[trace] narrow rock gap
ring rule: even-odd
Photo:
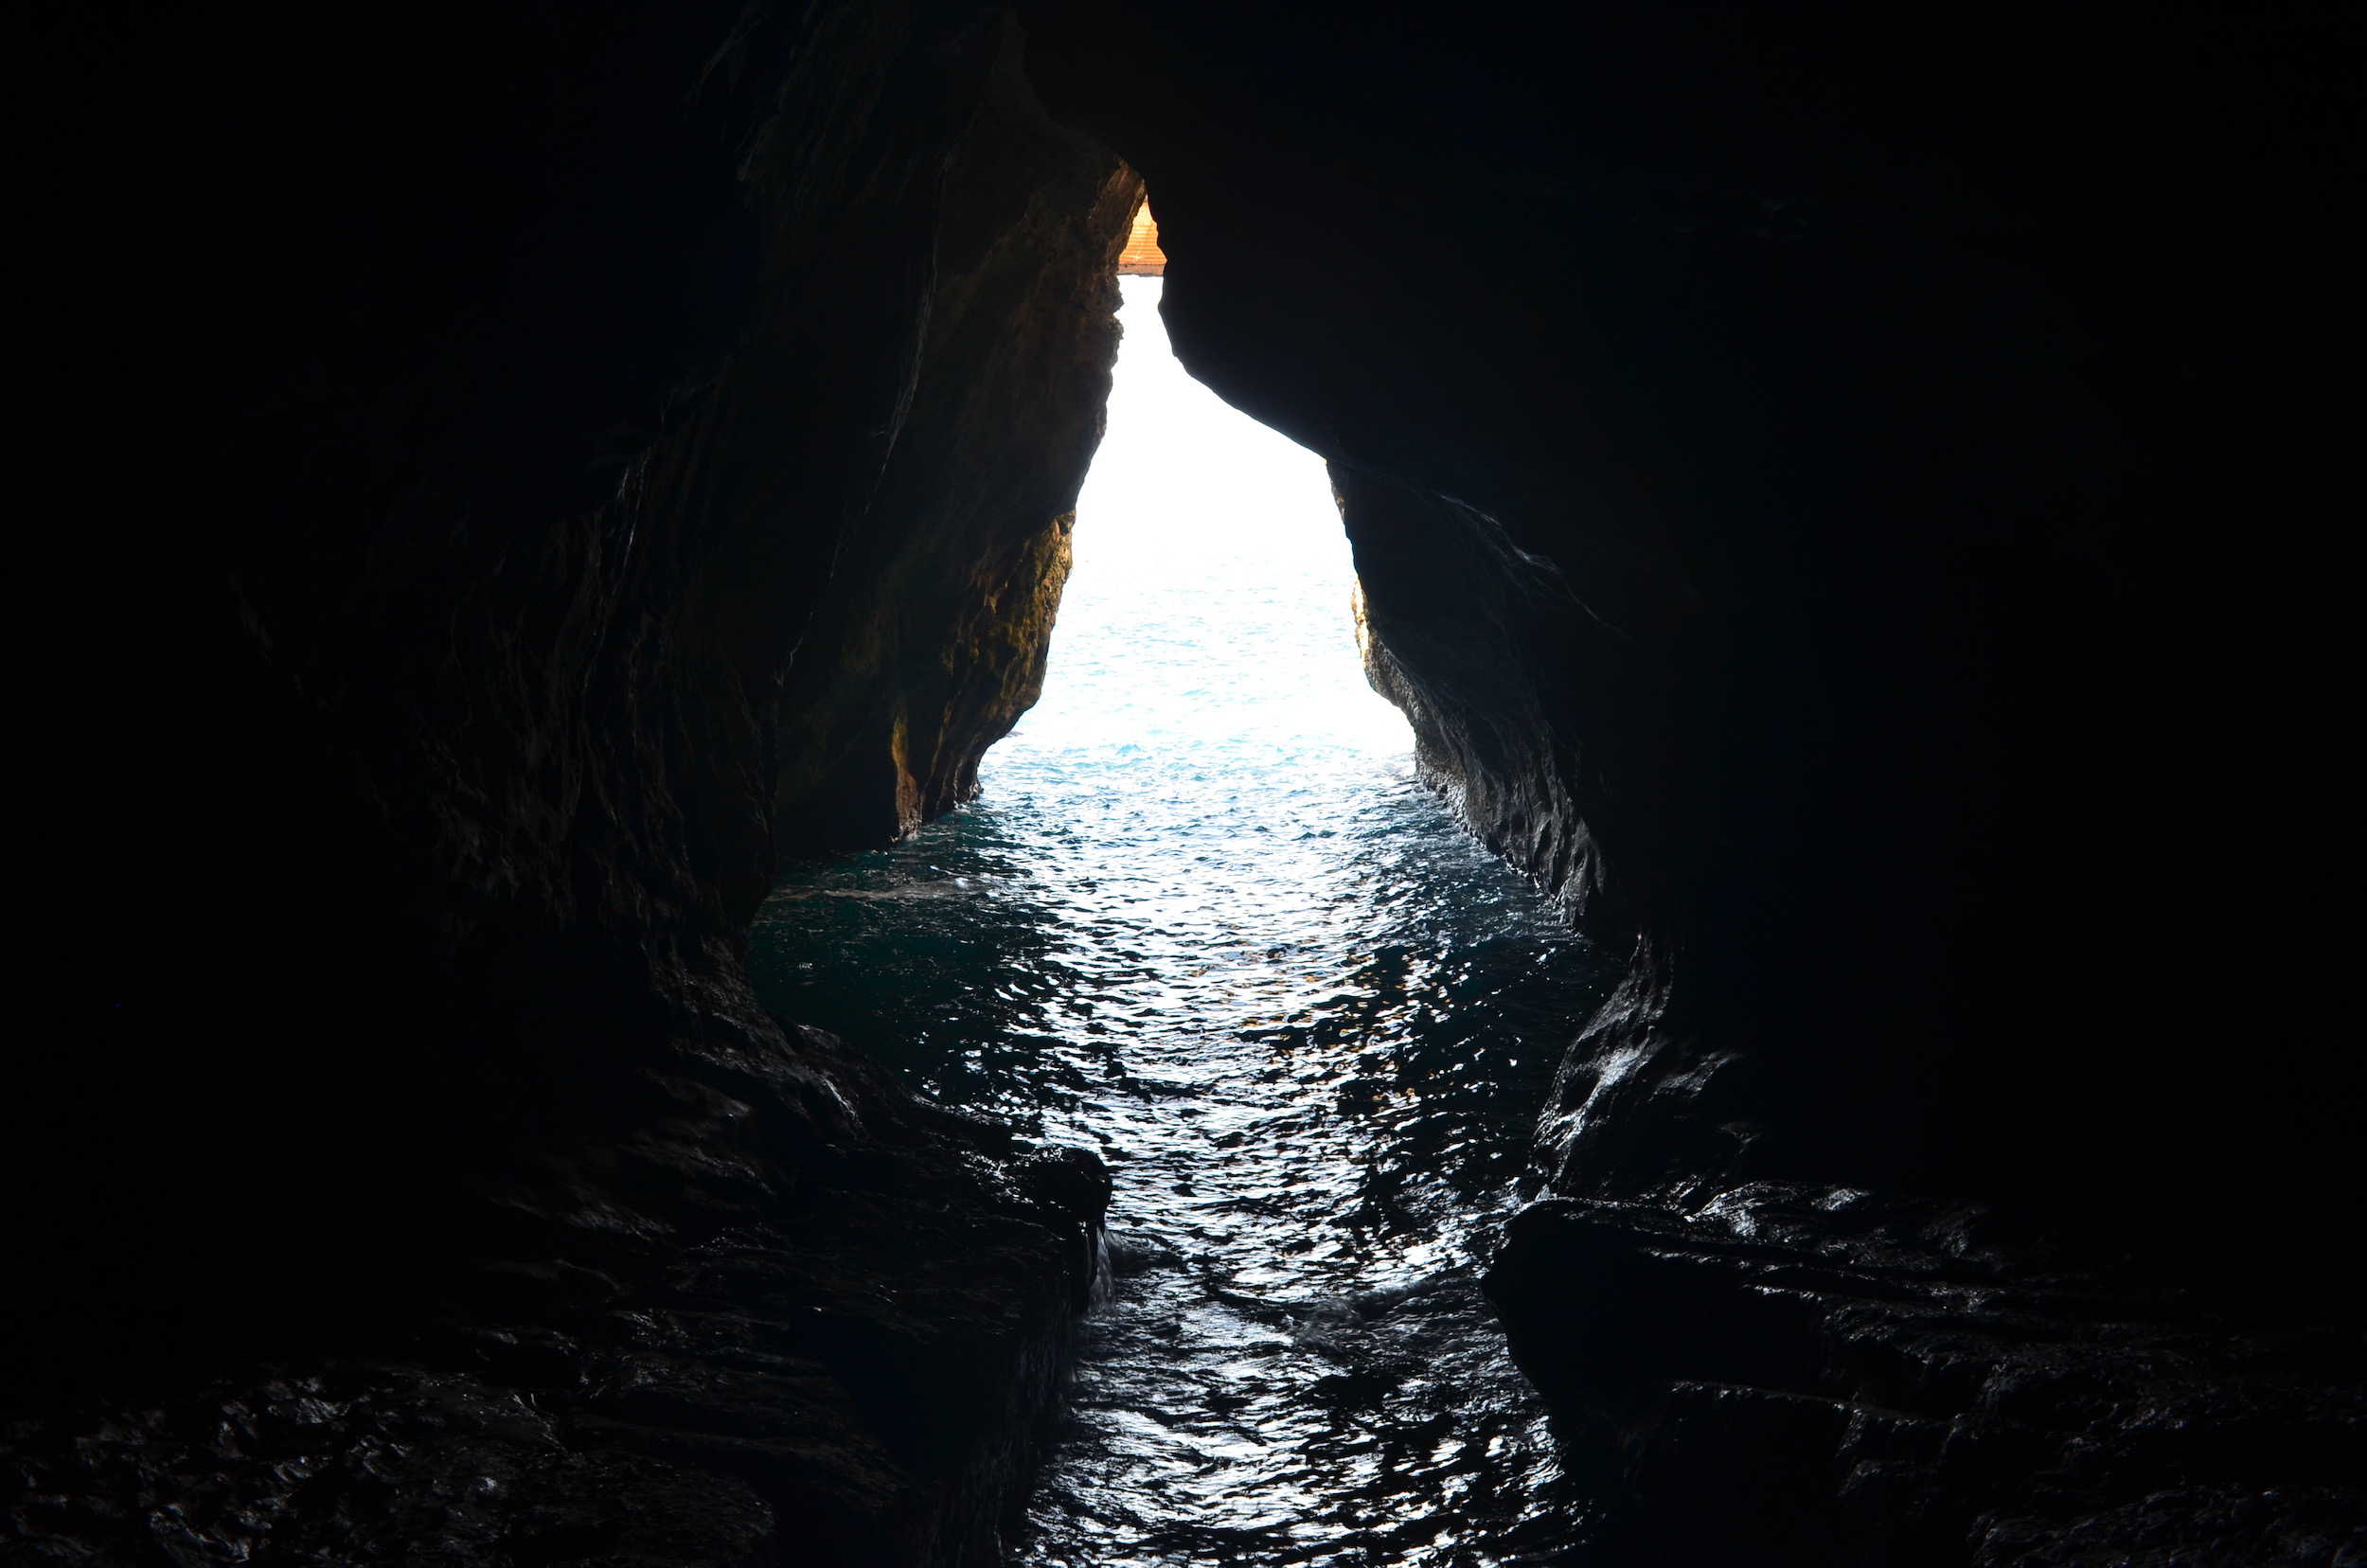
[[[1556,909],[1466,835],[1415,775],[1406,720],[1366,685],[1357,656],[1349,552],[1320,458],[1228,407],[1176,363],[1159,318],[1158,252],[1139,219],[1129,258],[1108,429],[1078,503],[1074,556],[1041,701],[985,761],[980,800],[890,849],[802,868],[778,888],[756,932],[755,974],[773,1010],[841,1030],[943,1102],[1012,1119],[1047,1142],[1096,1148],[1114,1170],[1110,1288],[1088,1326],[1072,1407],[1030,1506],[1023,1561],[1050,1565],[1142,1562],[1446,1563],[1564,1546],[1581,1513],[1556,1464],[1541,1402],[1520,1378],[1476,1287],[1486,1238],[1513,1206],[1530,1117],[1591,969]]]

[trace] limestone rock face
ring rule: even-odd
[[[794,857],[882,844],[937,817],[975,793],[978,760],[1039,696],[1052,624],[1067,572],[1074,503],[1099,437],[1117,341],[1115,263],[1140,199],[1140,182],[1104,149],[1046,120],[1020,72],[1016,45],[1006,51],[946,174],[949,195],[910,407],[877,489],[842,540],[831,580],[781,700],[775,826],[779,852]]]
[[[964,548],[892,658],[919,809],[939,809],[1034,681],[1110,349],[1107,270],[1133,198],[1129,177],[1030,116],[1010,19],[937,7],[744,8],[734,3],[415,12],[365,49],[285,31],[271,8],[238,20],[67,18],[44,34],[27,113],[61,132],[42,144],[40,293],[83,333],[38,369],[72,419],[44,428],[60,471],[109,474],[105,526],[53,529],[54,580],[88,597],[89,650],[39,724],[62,742],[45,893],[56,1010],[14,1066],[1,1134],[13,1218],[1,1339],[10,1417],[2,1556],[75,1560],[568,1562],[988,1562],[1024,1479],[1093,1266],[1103,1188],[1038,1179],[1038,1150],[916,1101],[884,1072],[756,1007],[740,966],[747,923],[770,884],[782,692],[822,606],[851,625],[892,592],[832,605],[837,565],[884,574],[879,520],[940,490]],[[932,355],[993,367],[975,387],[928,380]],[[144,431],[140,461],[106,456],[100,422]],[[107,691],[156,694],[144,723],[103,715]],[[123,198],[120,170],[156,171],[149,202]]]

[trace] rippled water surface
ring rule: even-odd
[[[1319,460],[1219,404],[1175,365],[1154,313],[1157,280],[1126,278],[1128,335],[1105,443],[1079,508],[1077,565],[1060,615],[1044,700],[988,759],[983,799],[892,850],[803,869],[777,889],[756,935],[757,981],[775,1012],[834,1029],[895,1062],[928,1092],[1099,1150],[1114,1169],[1111,1293],[1090,1321],[1072,1409],[1033,1504],[1020,1560],[1044,1568],[1201,1564],[1483,1564],[1552,1561],[1575,1518],[1538,1402],[1514,1369],[1476,1287],[1479,1250],[1504,1213],[1553,1062],[1593,980],[1575,940],[1528,886],[1466,838],[1413,775],[1404,722],[1363,686],[1353,644],[1348,556]]]

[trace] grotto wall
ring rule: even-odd
[[[11,1195],[5,1550],[46,1561],[405,1560],[423,1549],[480,1562],[992,1561],[1087,1290],[1107,1181],[1095,1161],[929,1108],[826,1036],[764,1015],[740,970],[747,923],[770,884],[783,731],[802,760],[826,722],[781,704],[802,644],[870,614],[851,581],[893,569],[895,529],[944,524],[978,553],[953,576],[997,594],[946,649],[888,651],[938,668],[939,687],[906,685],[917,784],[938,805],[1029,687],[1113,344],[1107,276],[1136,187],[1114,159],[1053,132],[1029,103],[1009,17],[944,6],[417,9],[378,27],[265,7],[232,19],[74,6],[25,18],[35,271],[24,296],[55,317],[26,373],[52,390],[36,443],[67,485],[34,553],[80,648],[27,717],[57,762],[37,783],[46,1013],[16,1060],[1,1138]],[[988,341],[1009,308],[1031,330]]]
[[[2349,1059],[2298,1034],[2260,1042],[2261,1070],[2198,1086],[2184,1073],[2139,1070],[2208,1033],[2159,969],[2174,908],[2276,864],[2275,851],[2205,868],[2159,852],[2194,796],[2147,785],[2194,695],[2247,686],[2242,734],[2277,734],[2309,684],[2314,623],[2245,615],[2259,564],[2214,545],[2213,519],[2315,495],[2305,432],[2323,427],[2300,331],[2330,297],[2328,212],[2355,188],[2355,148],[2329,139],[2358,56],[2350,35],[2315,9],[2044,29],[2002,12],[1934,59],[1917,20],[1890,30],[1815,8],[1755,21],[1717,9],[1616,6],[1503,39],[1415,16],[1250,25],[1224,7],[1188,20],[1041,8],[1032,59],[1054,107],[1104,134],[1151,183],[1170,259],[1166,313],[1186,365],[1233,401],[1332,457],[1377,640],[1421,714],[1424,753],[1491,839],[1558,889],[1607,943],[1646,942],[1702,1034],[1819,1066],[1765,1077],[1753,1097],[1815,1085],[1731,1150],[1749,1168],[1821,1167],[1926,1185],[2162,1191],[2152,1141],[2180,1117],[2337,1160],[2337,1128],[2309,1103],[2357,1087]],[[2207,235],[2164,239],[2171,190],[2207,190],[2223,216]],[[2181,754],[2215,798],[2255,800],[2231,759]],[[2245,633],[2202,644],[2172,629],[2199,601],[2238,617]],[[2234,1247],[2256,1219],[2240,1201],[2179,1221]],[[1578,1148],[1574,1180],[1652,1182],[1661,1172]],[[2000,1160],[1999,1124],[2050,1132]],[[2251,1180],[2232,1155],[2196,1188]]]
[[[8,1544],[71,1560],[399,1559],[421,1545],[478,1562],[990,1561],[1086,1276],[1104,1178],[1090,1163],[927,1108],[827,1039],[755,1007],[738,951],[776,852],[862,842],[950,804],[1033,683],[1106,357],[1107,258],[1141,172],[1158,197],[1171,334],[1196,375],[1332,460],[1362,579],[1376,680],[1415,713],[1425,764],[1492,844],[1551,882],[1628,973],[1576,1042],[1540,1128],[1539,1198],[1508,1237],[1493,1283],[1516,1347],[1620,1511],[1600,1560],[2328,1561],[2358,1523],[2357,1321],[2340,1310],[2360,1060],[2310,1019],[2339,964],[2337,841],[2342,594],[2315,536],[2343,472],[2344,215],[2356,205],[2356,27],[2313,6],[2093,13],[1592,6],[1547,24],[1406,8],[1022,7],[761,5],[415,9],[356,39],[351,18],[40,9],[21,89],[31,165],[34,464],[52,492],[26,550],[47,617],[22,617],[38,983],[0,1137],[11,1167]]]
[[[1424,769],[1491,845],[1555,888],[1627,975],[1572,1046],[1539,1131],[1539,1190],[1490,1279],[1518,1353],[1625,1510],[1597,1545],[1605,1560],[2313,1562],[2365,1549],[2359,1336],[2340,1234],[2361,1123],[2361,1060],[2313,1022],[2324,928],[2235,914],[2279,908],[2330,806],[2318,722],[2332,612],[2288,571],[2287,546],[2234,547],[2231,519],[2297,545],[2338,472],[2316,334],[2355,339],[2330,213],[2357,205],[2360,45],[2354,22],[2310,6],[2070,16],[2020,8],[1878,20],[1838,8],[1594,7],[1519,27],[1371,10],[1132,12],[1030,7],[1039,86],[1144,171],[1162,223],[1168,327],[1184,364],[1232,402],[1328,455],[1361,580],[1368,670],[1415,720]]]
[[[944,174],[948,200],[936,241],[938,267],[913,397],[876,495],[841,543],[834,581],[806,636],[825,655],[797,662],[782,697],[774,845],[784,857],[885,844],[973,795],[979,759],[1040,695],[1050,633],[1068,565],[1074,500],[1099,437],[1116,344],[1114,262],[1140,198],[1140,181],[1095,143],[1050,123],[1033,98],[1014,45],[998,61],[998,79]]]

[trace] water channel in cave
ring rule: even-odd
[[[1033,1135],[1099,1149],[1114,1171],[1109,1292],[1089,1320],[1070,1411],[1034,1498],[1018,1560],[1035,1568],[1547,1563],[1570,1541],[1576,1513],[1537,1400],[1512,1365],[1475,1283],[1490,1231],[1507,1210],[1552,1067],[1595,975],[1566,926],[1528,884],[1469,840],[1415,776],[1405,722],[1364,686],[1352,639],[1350,559],[1320,459],[1220,403],[1175,363],[1156,313],[1160,278],[1128,276],[1109,431],[1078,508],[1076,565],[1060,612],[1043,700],[986,760],[981,799],[889,850],[798,868],[774,891],[755,934],[754,967],[768,1007],[865,1045],[938,1098],[1022,1121]]]

